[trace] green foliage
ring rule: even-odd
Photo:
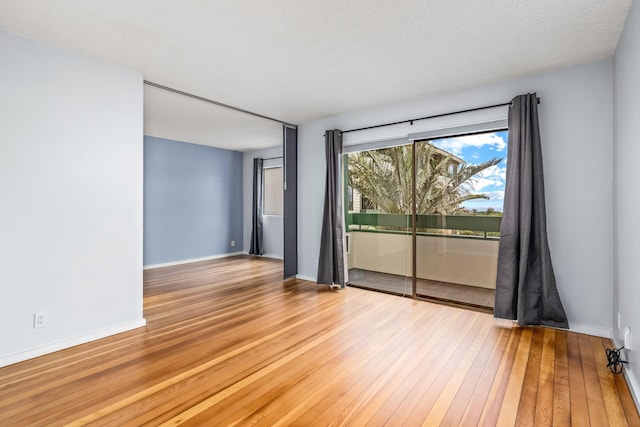
[[[459,164],[455,157],[424,142],[416,145],[416,202],[417,214],[453,215],[465,212],[461,204],[465,201],[475,199],[489,199],[486,195],[472,193],[475,176],[485,169],[499,163],[503,159],[495,158],[480,164]],[[349,185],[356,189],[383,213],[393,214],[398,213],[406,214],[411,213],[412,199],[412,145],[407,145],[348,154],[348,165]]]

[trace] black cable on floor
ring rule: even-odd
[[[623,364],[628,363],[627,361],[621,360],[620,351],[625,348],[623,347],[617,349],[606,349],[606,354],[608,362],[607,367],[615,374],[620,374],[623,370]]]

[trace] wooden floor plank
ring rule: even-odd
[[[430,361],[433,357],[437,357],[439,350],[439,345],[447,345],[447,330],[441,326],[444,319],[441,318],[434,325],[433,332],[428,334],[421,344],[414,347],[416,351],[412,351],[413,354],[409,362],[405,365],[394,375],[389,378],[381,384],[376,392],[370,399],[366,405],[362,405],[347,422],[347,425],[358,426],[372,423],[372,419],[382,406],[394,396],[402,396],[397,390],[405,385],[408,379],[416,379],[428,368]],[[459,311],[449,320],[455,325],[461,326],[468,320],[468,316],[462,316],[463,312]],[[389,419],[387,415],[383,420]]]
[[[324,424],[330,426],[337,426],[346,425],[351,422],[360,411],[371,404],[372,399],[383,394],[384,388],[391,382],[392,378],[407,375],[413,372],[414,367],[430,347],[430,339],[425,339],[420,343],[407,349],[406,342],[401,345],[401,354],[390,364],[380,366],[383,370],[380,375],[376,376],[370,384],[363,390],[359,391],[357,395],[353,393],[348,393],[341,397],[341,401],[343,400],[347,403],[342,411],[333,417],[325,411],[325,417],[334,418]],[[442,318],[438,319],[434,316],[430,319],[424,318],[425,322],[437,325]],[[435,333],[430,336],[435,338]],[[432,342],[437,342],[434,338]]]
[[[589,336],[580,334],[578,338],[582,362],[585,385],[590,422],[592,426],[606,426],[610,425],[609,423],[599,377],[591,343]]]
[[[525,328],[520,339],[510,375],[507,385],[504,398],[496,424],[496,426],[511,426],[515,424],[521,395],[526,372],[533,334],[534,328]]]
[[[374,381],[365,381],[354,379],[358,381],[355,385],[353,382],[345,383],[343,392],[338,397],[332,393],[323,401],[324,413],[310,420],[319,425],[344,425],[351,422],[360,409],[368,405],[375,394],[380,393],[393,376],[408,375],[414,372],[414,369],[404,369],[403,365],[407,365],[408,360],[416,360],[415,356],[425,355],[429,346],[427,338],[423,341],[425,345],[420,351],[420,345],[407,347],[407,342],[412,338],[405,337],[399,342],[390,342],[391,346],[387,352],[391,354],[395,346],[401,347],[400,355],[392,357],[393,363],[387,364],[386,368],[379,366],[367,368],[380,372],[375,376]],[[420,335],[428,336],[432,335],[436,338],[432,328],[424,327],[430,323],[422,321],[411,323],[411,336],[415,338],[415,333],[419,331]],[[447,318],[440,317],[441,322]],[[334,396],[338,399],[333,400]]]
[[[477,403],[479,409],[476,410],[474,419],[478,419],[482,408],[484,404],[482,397],[486,398],[489,388],[486,386],[486,393],[482,393],[483,384],[490,386],[490,381],[483,381],[483,377],[492,378],[498,366],[499,359],[498,354],[502,353],[507,342],[509,334],[509,329],[505,328],[493,327],[491,332],[492,336],[487,339],[484,345],[469,372],[460,387],[454,399],[451,403],[440,425],[444,427],[461,425],[463,418],[469,409],[473,405]]]
[[[533,331],[532,339],[527,362],[525,374],[523,381],[516,419],[515,425],[520,426],[533,426],[535,421],[535,416],[537,405],[542,354],[545,330],[541,328],[535,328]]]
[[[427,363],[428,369],[424,369],[420,376],[416,375],[414,380],[405,382],[406,386],[402,388],[402,393],[396,396],[394,400],[388,401],[375,418],[376,422],[381,421],[388,425],[407,425],[406,420],[414,416],[417,410],[424,409],[422,398],[424,394],[432,385],[441,374],[446,375],[451,360],[455,360],[457,354],[459,354],[471,344],[482,325],[481,316],[475,315],[460,329],[458,334],[453,335],[454,339],[440,349]]]
[[[585,385],[584,372],[583,368],[579,343],[579,334],[567,334],[568,363],[569,367],[569,381],[571,409],[571,425],[587,426],[591,425]]]
[[[319,340],[293,340],[293,332],[285,341],[274,343],[265,343],[265,349],[257,348],[253,352],[241,354],[235,358],[229,360],[227,364],[217,366],[210,371],[198,375],[197,381],[191,382],[185,392],[181,392],[184,397],[193,396],[191,400],[167,410],[165,405],[160,405],[159,411],[147,411],[144,417],[135,418],[136,424],[153,419],[156,425],[182,413],[185,420],[189,412],[196,414],[224,399],[232,390],[236,395],[238,390],[242,390],[247,378],[252,376],[255,381],[250,382],[252,386],[257,383],[260,377],[275,378],[270,387],[277,387],[278,383],[282,376],[271,376],[271,372],[277,372],[281,366],[286,374],[291,374],[290,367],[280,365],[283,355],[287,355],[305,345],[310,346],[315,346]],[[366,319],[362,317],[350,319],[350,326],[357,328],[366,326]],[[341,340],[342,349],[351,350],[350,337],[346,336]],[[316,333],[306,327],[305,334],[312,333],[312,335],[326,336],[327,331],[325,327]],[[221,387],[211,387],[209,376],[214,377]],[[269,355],[268,359],[260,360],[259,353]],[[231,375],[236,370],[237,374],[224,381],[225,376]],[[171,393],[167,393],[165,400],[171,401]],[[246,370],[239,370],[238,366],[246,366]],[[228,369],[231,364],[236,369]],[[180,386],[180,390],[186,388]]]
[[[326,372],[326,366],[335,364],[335,360],[344,360],[351,354],[357,354],[363,350],[368,340],[356,340],[352,337],[339,337],[341,342],[331,343],[341,350],[336,352],[329,346],[321,346],[313,351],[302,354],[296,361],[296,365],[282,367],[270,377],[266,377],[261,381],[246,389],[244,394],[235,396],[233,402],[218,410],[217,417],[222,425],[248,424],[247,418],[263,410],[264,406],[275,400],[272,396],[276,394],[274,389],[279,389],[280,394],[290,390],[297,385],[303,382],[309,374],[308,366],[314,366],[314,372]],[[420,321],[430,322],[432,318],[432,312],[419,317]],[[409,332],[405,331],[402,335],[395,337],[400,340],[406,339]],[[385,357],[394,358],[395,354],[391,351],[386,353]],[[380,335],[370,338],[374,340],[380,339]],[[396,351],[402,351],[402,346],[397,346]],[[389,366],[385,363],[379,364],[383,367]],[[402,355],[396,360],[402,362]]]
[[[555,334],[555,348],[553,397],[553,426],[558,427],[567,427],[571,425],[571,407],[569,377],[569,368],[567,344],[567,332],[558,330]]]
[[[431,349],[427,352],[419,365],[415,366],[414,370],[399,378],[399,382],[389,386],[390,394],[385,393],[381,395],[387,398],[378,405],[369,407],[370,411],[364,411],[355,418],[354,425],[370,424],[381,425],[387,423],[399,407],[406,404],[405,399],[411,396],[416,387],[427,387],[430,383],[430,379],[434,377],[441,367],[454,352],[462,337],[473,327],[475,322],[479,317],[474,313],[464,311],[456,321],[454,328],[460,333],[456,334],[449,334],[445,331]]]
[[[389,322],[395,317],[393,307],[389,312],[379,317],[376,322],[354,327],[345,322],[339,327],[362,331],[366,328],[371,328],[371,334],[355,334],[351,336],[351,341],[358,341],[362,343],[358,352],[352,352],[346,357],[339,357],[335,351],[328,356],[331,363],[323,364],[323,378],[327,381],[322,387],[326,388],[349,369],[358,370],[371,363],[389,341],[396,337],[402,327],[402,323]],[[280,367],[285,367],[289,361],[293,360],[309,352],[314,352],[324,347],[335,348],[335,341],[331,338],[339,338],[340,328],[336,328],[335,335],[323,334],[305,346],[282,355],[280,359],[263,372],[258,372],[255,379],[248,378],[235,389],[239,390],[253,388],[262,377]],[[228,424],[221,416],[224,411],[212,405],[212,401],[222,403],[222,397],[227,397],[233,402],[238,401],[241,394],[236,391],[229,390],[224,396],[214,396],[198,405],[204,407],[193,421],[196,426],[214,415],[219,419],[221,424]],[[289,410],[287,416],[292,417],[293,411]],[[193,412],[199,408],[194,408],[189,412]],[[360,355],[367,354],[366,358]],[[318,386],[313,388],[318,391]],[[185,418],[183,413],[180,418]]]
[[[550,328],[544,328],[544,335],[543,344],[540,361],[540,368],[538,390],[535,408],[535,416],[533,425],[540,426],[553,426],[554,403],[554,385],[555,367],[556,347],[555,343],[556,331]]]
[[[470,372],[476,361],[476,359],[485,360],[482,356],[483,352],[488,354],[487,342],[492,347],[495,343],[496,336],[490,332],[497,332],[492,327],[494,322],[486,322],[482,329],[457,365],[455,369],[446,382],[441,383],[445,386],[437,388],[440,390],[436,399],[435,392],[431,395],[431,399],[424,399],[427,402],[435,399],[433,406],[424,420],[422,426],[441,425],[463,383],[468,376],[476,373],[476,371]],[[425,403],[425,410],[429,406]],[[490,336],[489,340],[486,339]]]
[[[472,426],[477,425],[485,409],[495,405],[497,414],[499,406],[497,398],[487,405],[489,396],[491,392],[498,389],[494,386],[499,383],[497,373],[508,357],[509,351],[513,342],[517,341],[516,336],[519,337],[520,329],[514,329],[510,326],[502,326],[500,339],[496,343],[490,356],[484,368],[476,386],[468,402],[465,402],[466,406],[459,422],[457,420],[459,414],[453,414],[457,421],[451,425]],[[504,382],[506,388],[506,379]],[[463,394],[460,398],[464,398]]]
[[[302,280],[282,281],[282,261],[241,256],[145,271],[144,313],[148,326],[0,369],[0,426],[116,425],[353,425],[512,425],[516,423],[538,425],[640,425],[639,417],[624,377],[611,374],[604,366],[604,347],[610,344],[607,340],[543,328],[523,328],[481,313],[352,288],[337,290]]]
[[[329,425],[336,420],[336,414],[340,414],[351,402],[366,390],[374,379],[383,375],[385,369],[389,369],[392,361],[402,356],[407,340],[412,338],[412,334],[405,335],[405,332],[415,331],[415,325],[406,320],[402,333],[396,333],[394,337],[382,338],[372,352],[373,357],[360,365],[352,362],[347,362],[349,367],[341,372],[341,375],[334,378],[318,389],[313,398],[307,401],[306,409],[293,414],[294,424],[299,425]],[[365,370],[371,376],[364,377],[360,374]],[[286,426],[286,419],[278,422]],[[306,407],[302,406],[297,409],[299,410]]]
[[[419,381],[405,398],[401,406],[402,410],[395,410],[387,422],[390,425],[419,425],[425,418],[440,395],[445,385],[458,366],[460,361],[470,348],[478,346],[478,338],[485,338],[485,321],[484,316],[474,318],[473,322],[464,334],[460,334],[459,339],[454,345],[450,346],[451,352],[441,352],[439,359],[430,365],[430,369],[426,371]]]
[[[480,415],[478,425],[483,426],[495,426],[500,413],[513,366],[518,347],[524,328],[514,327],[512,330],[507,347],[502,355],[501,361],[495,376],[492,380],[492,384],[484,406]],[[473,422],[473,418],[467,418],[466,415],[463,419],[463,425],[468,425],[468,423]]]

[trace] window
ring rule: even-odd
[[[283,169],[280,165],[279,167],[263,168],[263,183],[264,187],[263,196],[263,215],[283,215]]]

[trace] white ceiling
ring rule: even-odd
[[[612,56],[632,0],[508,0],[464,1],[438,0],[124,0],[0,0],[0,28],[142,72],[146,80],[293,123],[432,94],[516,77],[532,72],[598,60]],[[152,88],[145,89],[145,134],[240,150],[277,145],[281,138],[281,126]]]
[[[155,136],[170,139],[242,151],[276,146],[281,144],[283,132],[281,124],[197,100],[150,86],[145,86],[144,97],[144,114],[145,120],[144,131],[145,135]]]

